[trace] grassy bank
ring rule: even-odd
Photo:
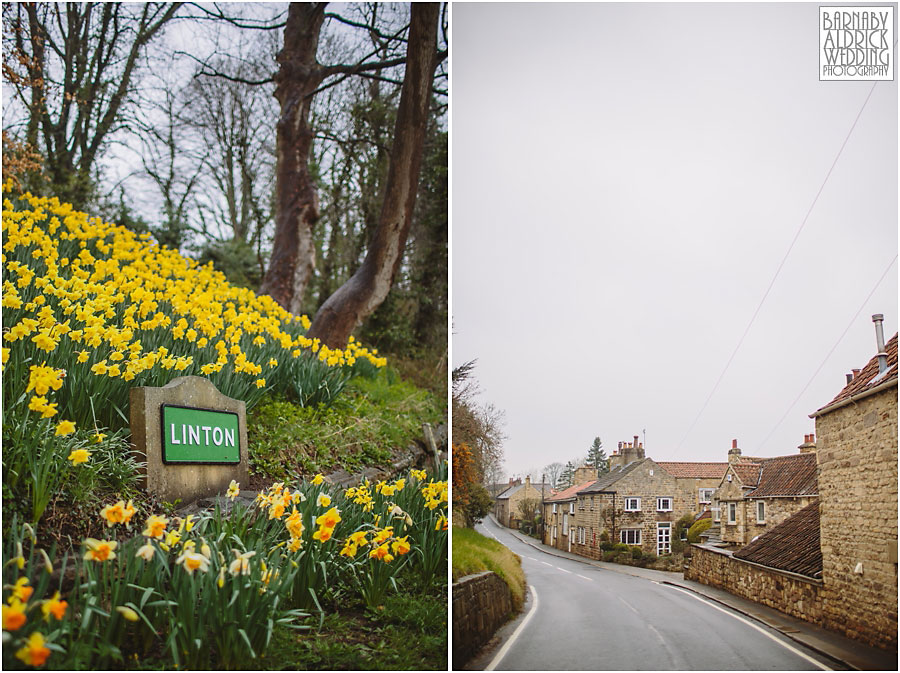
[[[510,588],[515,609],[520,610],[523,604],[526,584],[520,558],[503,545],[468,528],[454,527],[452,541],[452,575],[454,581],[466,575],[487,571],[492,571],[502,578]]]

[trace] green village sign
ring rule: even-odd
[[[175,378],[162,387],[134,387],[129,391],[131,440],[134,450],[144,464],[143,488],[165,501],[187,504],[199,499],[224,494],[232,480],[245,487],[249,480],[249,461],[245,402],[225,396],[206,378],[193,376]]]
[[[238,413],[166,404],[161,404],[161,414],[164,464],[236,464],[240,462],[239,429]]]

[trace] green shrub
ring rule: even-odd
[[[704,532],[711,527],[712,523],[713,523],[711,518],[703,518],[695,522],[690,528],[688,532],[688,543],[700,543],[700,534]]]
[[[601,542],[599,546],[602,551],[612,551],[615,545],[607,540],[609,539],[601,541]]]
[[[633,560],[639,561],[642,557],[642,553],[643,553],[641,548],[637,546],[633,546],[631,549],[631,555]]]
[[[626,552],[630,551],[630,549],[628,545],[623,543],[618,543],[614,544],[613,549],[617,551],[622,551]]]

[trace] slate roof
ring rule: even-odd
[[[527,485],[523,483],[511,487],[499,494],[496,499],[507,499],[523,488]],[[531,486],[537,490],[541,492],[542,483],[532,483]],[[546,489],[548,492],[551,490],[548,483],[546,485]]]
[[[816,453],[802,453],[766,459],[759,465],[759,478],[755,489],[745,494],[745,498],[753,498],[779,496],[795,496],[814,495],[818,494]]]
[[[682,462],[656,461],[658,465],[677,478],[700,478],[721,479],[724,475],[728,466],[728,462]]]
[[[810,577],[815,577],[822,572],[822,557],[820,545],[820,530],[818,501],[802,509],[749,544],[734,553],[733,557],[773,568],[801,574]]]
[[[877,355],[872,358],[852,381],[844,387],[833,400],[815,412],[811,416],[819,415],[833,405],[865,392],[881,384],[898,378],[898,336],[896,333],[885,345],[885,350],[887,354],[887,371],[879,376]]]
[[[576,494],[581,490],[593,484],[597,480],[592,480],[576,485],[574,485],[564,490],[554,494],[550,497],[545,499],[544,502],[558,502],[575,498]]]
[[[591,485],[580,490],[577,494],[589,494],[607,490],[617,481],[634,470],[645,462],[651,459],[645,458],[633,462],[624,467],[619,466],[615,468],[608,473],[603,475]]]

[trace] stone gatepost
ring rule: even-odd
[[[226,491],[232,479],[245,486],[249,479],[249,469],[245,402],[224,396],[207,378],[189,376],[176,378],[163,387],[135,387],[130,390],[130,422],[133,448],[146,456],[145,489],[165,501],[172,502],[179,499],[185,504]]]

